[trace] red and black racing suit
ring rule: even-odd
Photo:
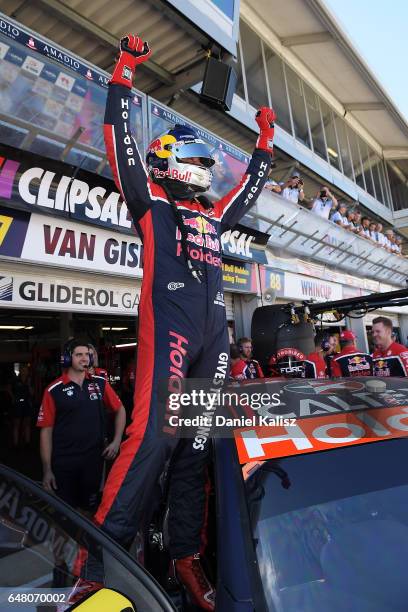
[[[116,183],[126,203],[144,245],[144,272],[139,311],[138,355],[132,421],[127,430],[128,437],[123,444],[106,483],[101,504],[95,516],[97,523],[112,537],[121,543],[129,542],[141,523],[142,515],[151,502],[152,492],[167,459],[172,455],[170,474],[169,512],[170,553],[173,558],[181,558],[198,552],[205,507],[205,475],[209,444],[206,438],[173,440],[159,435],[163,419],[158,417],[158,382],[177,377],[204,378],[214,380],[228,376],[229,342],[223,294],[221,233],[235,225],[254,204],[267,179],[271,160],[269,152],[257,148],[240,183],[210,209],[206,209],[196,199],[176,202],[188,232],[188,245],[190,257],[203,274],[201,284],[192,276],[187,266],[173,211],[163,188],[151,180],[139,155],[134,138],[129,142],[132,94],[129,88],[118,84],[109,84],[104,130],[107,153]],[[84,576],[94,580],[101,578],[86,572]]]

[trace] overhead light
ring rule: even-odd
[[[137,345],[137,342],[133,342],[129,343],[119,344],[115,345],[115,348],[120,348],[133,347]]]
[[[102,327],[102,330],[105,331],[123,331],[128,329],[128,327]]]
[[[329,155],[335,158],[339,157],[338,156],[338,153],[331,148],[329,147],[327,147],[327,151]]]
[[[22,330],[29,330],[34,329],[34,326],[16,325],[0,325],[0,330],[15,330],[13,331]]]

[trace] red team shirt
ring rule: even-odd
[[[103,442],[105,434],[104,417],[104,412],[106,408],[114,412],[118,411],[122,403],[110,385],[103,376],[86,374],[82,387],[74,382],[65,373],[53,382],[45,389],[37,423],[37,427],[53,427],[53,457],[58,456],[67,459],[74,459],[85,452],[94,450],[100,447]]]
[[[230,374],[232,379],[239,380],[243,380],[259,378],[264,378],[264,375],[258,361],[252,359],[247,361],[240,358],[234,365],[232,365]]]
[[[373,361],[374,376],[386,377],[391,376],[405,377],[408,376],[408,349],[403,345],[396,342],[393,342],[386,351],[382,351],[377,348],[372,355]]]
[[[372,360],[371,355],[360,350],[354,345],[345,347],[333,357],[331,364],[331,375],[335,377],[340,377],[349,376],[353,377],[358,376],[372,376]]]
[[[327,378],[326,369],[327,371],[327,366],[325,361],[320,352],[312,352],[306,357],[305,364],[305,378]]]

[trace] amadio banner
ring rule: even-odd
[[[99,228],[93,228],[84,224],[75,223],[61,218],[54,218],[50,216],[32,214],[0,207],[0,256],[13,257],[18,258],[23,261],[38,262],[72,268],[88,269],[93,272],[103,272],[138,277],[142,277],[142,258],[143,248],[140,240],[135,236],[121,235],[117,233]]]
[[[19,43],[28,49],[38,54],[51,59],[91,81],[92,81],[105,88],[108,86],[108,78],[106,74],[84,63],[77,57],[71,54],[64,49],[58,47],[39,35],[32,33],[5,15],[0,14],[0,32],[10,39]]]
[[[104,283],[91,282],[82,277],[76,279],[60,277],[54,280],[50,278],[19,274],[11,274],[0,270],[0,308],[13,306],[34,309],[40,309],[64,311],[99,312],[115,314],[137,314],[140,294],[140,289],[136,284],[127,286],[120,285],[116,287],[108,286]]]

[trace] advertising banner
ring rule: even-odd
[[[223,282],[225,291],[251,293],[257,294],[258,290],[257,283],[256,266],[257,265],[245,262],[226,259],[222,264],[223,272]]]
[[[143,249],[140,238],[118,234],[108,230],[96,228],[45,215],[37,215],[0,207],[0,256],[14,257],[27,262],[42,263],[70,268],[79,268],[97,272],[142,277],[142,259]]]
[[[305,276],[285,272],[285,297],[303,300],[310,300],[312,299],[319,302],[326,301],[339,300],[343,298],[343,294],[342,285]]]
[[[136,283],[125,286],[121,285],[106,287],[103,277],[100,282],[91,281],[85,276],[79,276],[75,279],[61,276],[55,279],[46,276],[23,274],[11,274],[0,269],[0,307],[21,307],[33,309],[67,311],[98,312],[117,314],[137,314],[140,294],[140,287]]]
[[[283,271],[265,266],[260,266],[259,270],[260,274],[261,292],[264,292],[270,290],[275,294],[275,297],[285,297],[285,275]]]
[[[75,170],[72,166],[23,151],[0,145],[0,197],[4,204],[8,204],[34,212],[56,215],[79,221],[83,221],[124,232],[135,233],[127,208],[111,180],[82,170],[72,179]]]
[[[33,33],[8,17],[0,13],[0,33],[9,39],[12,51],[7,50],[2,52],[5,56],[7,52],[16,54],[15,53],[11,41],[16,41],[25,47],[25,55],[20,59],[21,52],[16,58],[12,58],[14,62],[23,64],[27,59],[30,50],[45,58],[49,58],[68,68],[89,80],[94,82],[103,87],[107,88],[108,84],[108,78],[106,74],[84,63],[76,56],[66,50],[52,44],[46,39],[42,37],[37,33]],[[38,59],[36,63],[31,66],[31,61],[29,70],[34,74],[38,74],[44,65]],[[58,78],[63,79],[63,74],[59,73]],[[69,80],[65,86],[69,88]]]
[[[224,255],[229,255],[235,258],[254,261],[260,263],[266,263],[267,261],[265,249],[268,241],[269,235],[252,228],[237,224],[232,230],[225,231],[221,238],[222,248]]]
[[[81,59],[24,28],[19,24],[0,14],[0,74],[1,112],[10,118],[10,124],[4,132],[2,140],[14,146],[22,145],[25,133],[24,125],[33,132],[35,128],[49,136],[50,140],[39,136],[26,142],[24,147],[52,158],[59,158],[63,150],[62,144],[75,136],[79,145],[91,146],[97,155],[91,155],[82,163],[95,172],[101,160],[99,155],[105,153],[103,133],[103,121],[109,76],[91,65],[83,63]],[[144,147],[145,94],[133,90],[133,101],[130,120],[132,131],[139,146]],[[76,145],[67,154],[67,160],[78,165],[82,156]],[[20,129],[13,125],[16,119]]]

